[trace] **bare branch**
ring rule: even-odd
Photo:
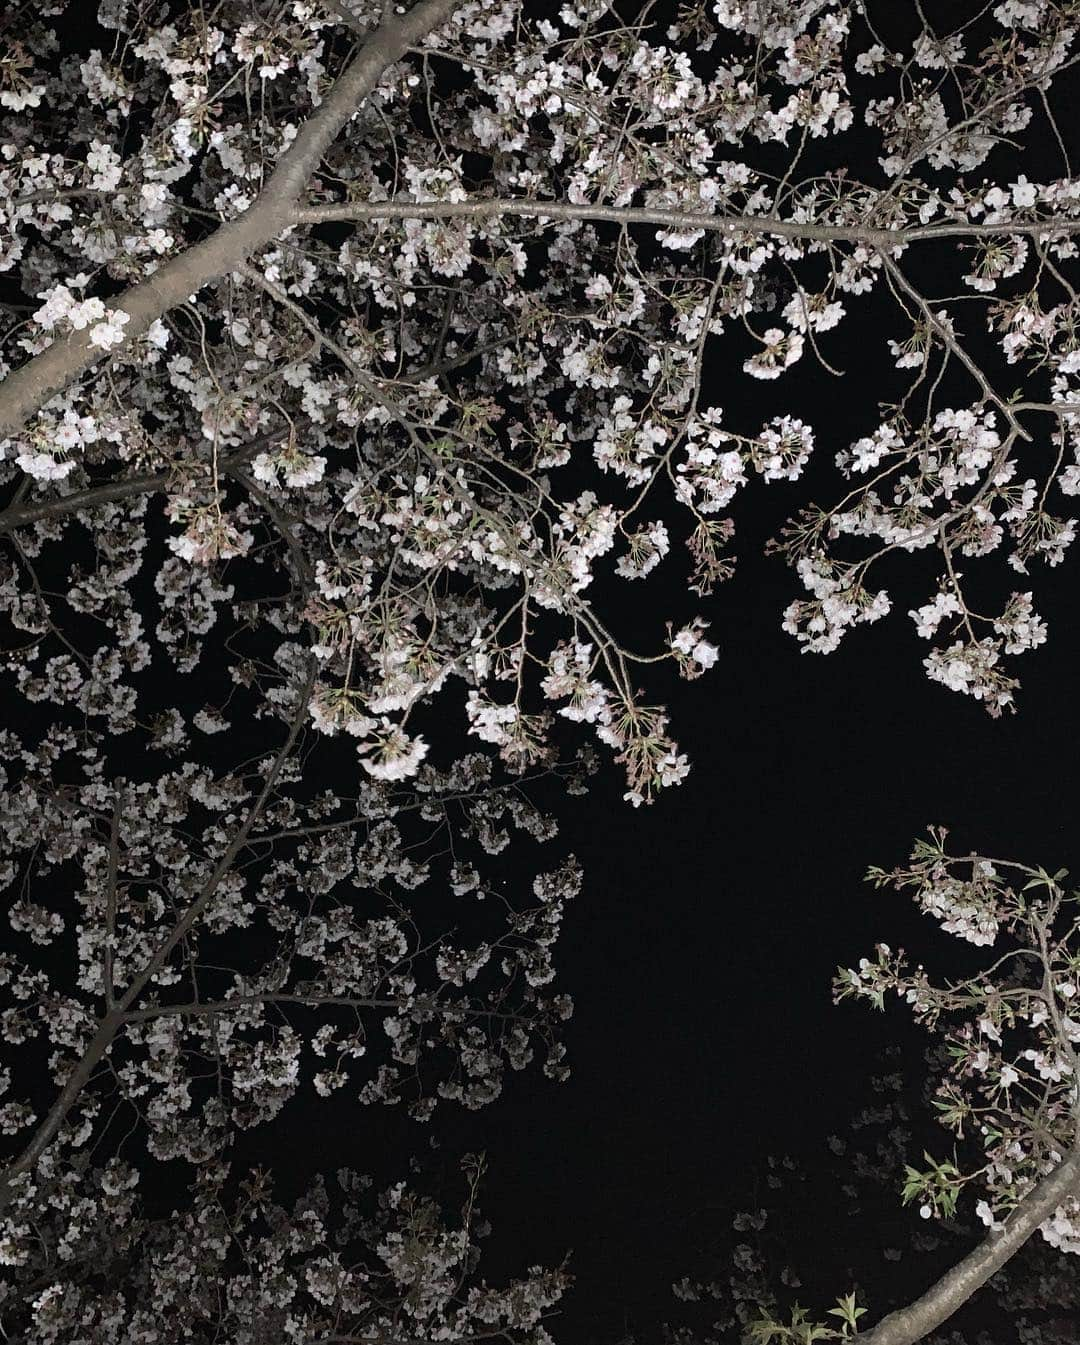
[[[868,224],[834,225],[778,219],[765,216],[734,216],[645,207],[621,207],[519,198],[484,198],[468,201],[362,202],[308,206],[295,209],[292,218],[296,224],[413,219],[483,218],[513,216],[543,220],[606,222],[622,225],[655,225],[666,229],[693,230],[732,234],[770,235],[812,241],[862,243],[881,248],[895,248],[912,242],[951,238],[1012,235],[1050,237],[1080,234],[1080,220],[1050,220],[995,224],[955,222],[895,229],[880,228]]]

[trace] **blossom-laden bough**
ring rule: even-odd
[[[688,611],[665,649],[632,648],[591,594],[605,569],[632,581],[668,564],[673,538],[688,545],[699,595],[731,572],[729,505],[754,471],[766,481],[797,480],[814,450],[815,432],[798,405],[745,426],[705,388],[725,359],[750,380],[774,381],[816,359],[827,378],[862,303],[890,300],[897,330],[887,343],[908,385],[835,461],[851,489],[834,507],[805,507],[777,541],[808,591],[783,618],[804,649],[828,653],[850,627],[884,617],[893,599],[869,580],[887,556],[930,550],[941,560],[936,591],[912,595],[929,676],[1001,712],[1017,685],[1001,663],[1046,639],[1032,591],[1012,591],[997,614],[983,615],[964,589],[966,561],[1005,552],[1014,570],[1060,561],[1075,532],[1050,495],[1077,491],[1076,294],[1069,278],[1080,208],[1052,98],[1074,64],[1072,4],[1004,3],[942,35],[918,25],[895,51],[873,16],[839,0],[686,8],[664,29],[648,9],[634,22],[597,3],[536,17],[513,3],[422,3],[402,12],[300,0],[255,18],[245,2],[152,15],[111,0],[98,13],[103,46],[53,61],[45,27],[30,17],[2,68],[11,128],[3,167],[4,267],[16,286],[0,409],[4,474],[13,492],[0,523],[18,553],[62,536],[74,510],[97,532],[96,501],[163,496],[174,556],[202,570],[287,547],[307,558],[304,618],[317,634],[319,727],[355,733],[365,769],[405,775],[425,757],[409,715],[461,677],[470,686],[468,728],[514,764],[540,761],[548,749],[552,711],[589,724],[627,769],[631,801],[646,801],[689,769],[642,680],[658,657],[696,674],[717,658]],[[1022,164],[1025,139],[1060,144],[1065,177],[975,182],[983,166]],[[927,262],[962,288],[964,304],[922,284]],[[879,150],[852,166],[853,136]],[[11,601],[33,583],[18,566]]]
[[[501,1094],[506,1076],[538,1060],[554,1081],[568,1074],[559,1032],[573,1005],[553,988],[553,952],[566,905],[578,892],[581,874],[572,859],[538,873],[526,898],[497,876],[497,856],[517,833],[515,876],[520,884],[524,846],[549,840],[556,828],[514,782],[495,781],[490,761],[473,753],[443,773],[424,765],[406,787],[371,781],[349,797],[310,788],[309,680],[291,700],[289,729],[276,753],[218,773],[187,761],[144,782],[104,777],[105,744],[93,734],[51,726],[33,752],[2,734],[0,824],[14,892],[7,916],[14,936],[0,956],[0,1030],[6,1047],[0,1106],[0,1323],[8,1335],[41,1342],[71,1339],[78,1325],[95,1341],[205,1339],[261,1340],[268,1320],[279,1321],[282,1340],[352,1339],[340,1322],[384,1334],[405,1319],[432,1338],[472,1341],[483,1323],[528,1340],[566,1278],[540,1271],[500,1294],[479,1284],[461,1297],[476,1252],[466,1232],[441,1231],[427,1205],[397,1187],[381,1217],[400,1230],[385,1237],[344,1186],[332,1203],[315,1191],[288,1214],[274,1204],[264,1177],[229,1178],[244,1132],[288,1120],[293,1097],[341,1095],[359,1105],[401,1105],[426,1122],[440,1102],[480,1108]],[[165,1217],[148,1212],[139,1198],[139,1173],[173,1159],[190,1165],[193,1202]],[[446,891],[446,902],[417,901],[416,891]]]

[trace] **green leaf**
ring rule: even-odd
[[[858,1318],[865,1314],[869,1309],[856,1306],[855,1291],[837,1298],[837,1306],[828,1310],[828,1314],[840,1317],[843,1323],[845,1335],[857,1333],[858,1327]]]
[[[759,1318],[750,1323],[748,1328],[750,1338],[759,1345],[772,1345],[776,1342],[782,1342],[791,1338],[788,1328],[764,1314]]]
[[[1037,871],[1038,876],[1028,881],[1021,891],[1026,891],[1031,887],[1044,886],[1049,890],[1055,887],[1058,880],[1069,873],[1067,869],[1061,869],[1052,877],[1040,866]]]

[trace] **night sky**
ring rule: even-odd
[[[800,482],[763,485],[756,477],[734,500],[736,574],[709,599],[687,595],[677,554],[639,589],[620,582],[596,596],[618,630],[640,648],[658,644],[664,621],[702,614],[721,653],[717,667],[692,684],[659,678],[655,687],[695,768],[685,783],[638,811],[623,802],[619,769],[607,764],[585,798],[555,801],[563,844],[585,864],[586,885],[559,943],[560,979],[577,1006],[566,1033],[573,1078],[558,1087],[529,1072],[513,1079],[503,1099],[478,1114],[445,1110],[433,1126],[448,1165],[465,1150],[485,1150],[490,1166],[482,1205],[495,1227],[484,1257],[492,1281],[534,1262],[558,1263],[568,1249],[577,1283],[553,1329],[560,1342],[613,1342],[625,1330],[647,1340],[662,1322],[681,1320],[670,1285],[700,1263],[704,1228],[729,1227],[770,1153],[794,1152],[811,1164],[869,1097],[869,1082],[889,1045],[903,1046],[917,1102],[924,1035],[899,1006],[882,1017],[857,1004],[832,1005],[831,976],[882,941],[905,949],[943,977],[975,970],[983,954],[942,933],[905,898],[862,881],[868,865],[901,865],[928,824],[949,826],[954,847],[1079,872],[1073,746],[1080,738],[1080,623],[1075,596],[1075,557],[1020,577],[997,557],[960,563],[976,610],[999,612],[1010,591],[1030,589],[1049,628],[1048,642],[1006,669],[1021,680],[1016,713],[993,720],[978,703],[928,681],[921,663],[930,649],[906,613],[934,596],[939,553],[894,556],[872,573],[894,600],[887,619],[850,631],[834,654],[806,654],[781,627],[781,611],[804,590],[780,557],[764,555],[765,543],[803,505],[833,505],[848,489],[834,466],[835,453],[878,424],[880,403],[895,400],[898,386],[884,339],[899,332],[892,303],[877,296],[851,302],[852,314],[825,355],[845,373],[836,379],[805,361],[777,384],[754,384],[739,375],[734,343],[719,340],[707,369],[705,403],[725,406],[724,423],[746,433],[779,412],[800,415],[817,429],[816,457]],[[359,1133],[383,1155],[417,1149],[418,1130],[401,1117],[342,1115],[341,1154],[354,1153]],[[905,263],[932,295],[953,292],[931,257],[913,256]],[[970,406],[970,384],[946,380],[939,405]],[[809,1301],[825,1306],[850,1285],[826,1282],[808,1289]],[[1028,473],[1044,469],[1038,441],[1019,456]],[[984,342],[972,323],[969,348],[982,355]],[[945,1130],[930,1128],[943,1153],[952,1144]]]
[[[1077,869],[1073,746],[1080,736],[1080,630],[1070,565],[1032,574],[1036,603],[1050,625],[1049,643],[1015,663],[1022,681],[1017,714],[992,721],[978,704],[926,681],[920,662],[927,652],[905,610],[927,599],[910,587],[919,562],[902,558],[892,617],[849,634],[836,654],[806,657],[780,628],[780,611],[796,592],[796,580],[777,557],[763,558],[761,542],[807,494],[796,485],[746,495],[738,575],[698,608],[712,620],[722,659],[705,679],[675,686],[672,718],[695,767],[685,784],[637,812],[622,802],[617,768],[604,770],[587,797],[561,801],[561,844],[583,859],[587,882],[559,942],[560,983],[577,1001],[567,1034],[573,1077],[560,1087],[530,1071],[512,1078],[503,1099],[478,1113],[443,1108],[430,1127],[418,1127],[397,1113],[299,1100],[282,1119],[282,1135],[257,1142],[279,1170],[286,1137],[293,1179],[345,1162],[391,1174],[435,1135],[449,1170],[463,1151],[485,1150],[490,1164],[482,1205],[494,1225],[484,1262],[493,1283],[535,1261],[557,1263],[570,1248],[577,1281],[554,1328],[559,1341],[615,1340],[629,1326],[642,1333],[679,1314],[669,1286],[696,1263],[704,1223],[729,1223],[754,1174],[772,1151],[814,1153],[868,1099],[868,1081],[887,1046],[923,1041],[900,1009],[881,1017],[853,1004],[831,1005],[830,982],[837,965],[868,953],[878,939],[903,947],[945,975],[959,971],[967,950],[897,895],[862,882],[868,864],[901,864],[928,823],[948,825],[956,847]],[[307,1160],[291,1141],[305,1132],[322,1136]],[[817,1292],[823,1303],[849,1286],[824,1283]]]
[[[890,557],[871,578],[890,592],[894,610],[875,625],[856,627],[830,656],[806,654],[781,627],[782,610],[805,590],[780,556],[763,554],[790,515],[811,502],[834,505],[849,488],[834,466],[835,453],[872,429],[901,388],[885,343],[906,331],[890,299],[877,295],[850,301],[851,316],[823,349],[843,377],[832,377],[806,359],[776,384],[757,384],[738,373],[743,350],[729,338],[714,343],[702,402],[724,406],[724,424],[748,434],[776,414],[796,414],[815,426],[818,447],[798,483],[749,482],[733,503],[737,573],[708,599],[686,593],[684,560],[675,552],[644,585],[600,584],[593,597],[615,630],[638,650],[659,647],[665,622],[703,615],[721,655],[716,668],[689,684],[664,671],[652,685],[694,767],[686,783],[638,811],[623,802],[621,771],[608,760],[584,798],[545,797],[561,821],[560,846],[582,859],[587,879],[558,944],[559,985],[577,1005],[565,1034],[573,1077],[556,1086],[532,1070],[511,1078],[502,1099],[477,1113],[444,1108],[426,1128],[396,1113],[300,1098],[283,1118],[280,1136],[254,1134],[252,1151],[294,1182],[345,1163],[393,1180],[433,1137],[447,1175],[464,1152],[485,1151],[489,1165],[481,1205],[493,1224],[482,1272],[495,1284],[534,1263],[558,1264],[568,1250],[576,1282],[551,1330],[563,1345],[611,1344],[628,1330],[647,1340],[663,1321],[681,1321],[670,1286],[699,1263],[704,1228],[728,1226],[770,1153],[795,1152],[810,1162],[868,1099],[869,1082],[887,1046],[901,1044],[918,1071],[924,1037],[900,1008],[883,1016],[830,998],[833,972],[887,941],[945,976],[975,969],[979,955],[917,914],[911,901],[862,881],[868,865],[901,865],[928,824],[949,826],[955,847],[1079,872],[1073,758],[1080,731],[1080,624],[1075,597],[1075,557],[1020,577],[996,557],[961,562],[976,610],[999,612],[1011,590],[1030,590],[1050,630],[1047,644],[1007,664],[1021,680],[1016,712],[992,720],[979,703],[928,681],[921,663],[930,649],[906,613],[933,598],[941,558],[936,551]],[[904,264],[931,296],[953,292],[956,277],[934,274],[941,258],[913,255]],[[973,389],[965,379],[946,379],[938,406],[970,406]],[[826,1282],[812,1288],[809,1299],[824,1307],[850,1284]],[[1021,454],[1021,476],[1045,469],[1038,442]],[[318,1133],[319,1148],[296,1150],[295,1136]],[[968,349],[988,353],[973,323]]]

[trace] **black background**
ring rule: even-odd
[[[568,917],[558,953],[561,985],[577,1003],[567,1034],[573,1075],[565,1085],[546,1084],[533,1070],[512,1079],[504,1098],[476,1114],[445,1108],[427,1129],[393,1112],[362,1112],[336,1103],[300,1102],[284,1116],[279,1137],[258,1140],[260,1153],[295,1179],[343,1163],[387,1173],[435,1135],[448,1166],[465,1150],[484,1150],[490,1163],[482,1203],[494,1226],[484,1263],[493,1283],[533,1262],[557,1263],[568,1249],[577,1282],[554,1329],[559,1341],[608,1340],[679,1317],[669,1286],[698,1262],[704,1225],[731,1222],[770,1152],[823,1153],[823,1140],[868,1101],[868,1082],[888,1045],[922,1042],[901,1007],[878,1017],[861,1006],[831,1004],[831,976],[881,940],[907,949],[941,975],[957,974],[981,955],[918,916],[909,900],[862,882],[868,864],[899,865],[928,823],[949,825],[955,846],[1048,866],[1080,866],[1074,821],[1074,748],[1080,727],[1076,687],[1080,637],[1070,565],[1032,575],[1037,605],[1050,624],[1049,644],[1015,662],[1023,682],[1017,714],[992,721],[979,704],[928,682],[920,664],[930,645],[918,638],[905,610],[930,598],[901,582],[911,599],[874,627],[857,628],[831,656],[805,655],[780,627],[780,612],[797,590],[792,573],[756,545],[768,531],[799,492],[798,483],[784,496],[748,495],[739,574],[702,606],[722,655],[706,678],[676,687],[673,723],[695,766],[684,785],[638,811],[623,802],[616,768],[604,772],[587,797],[563,802],[561,843],[579,855],[586,869],[585,890]],[[813,1286],[824,1303],[848,1285]]]

